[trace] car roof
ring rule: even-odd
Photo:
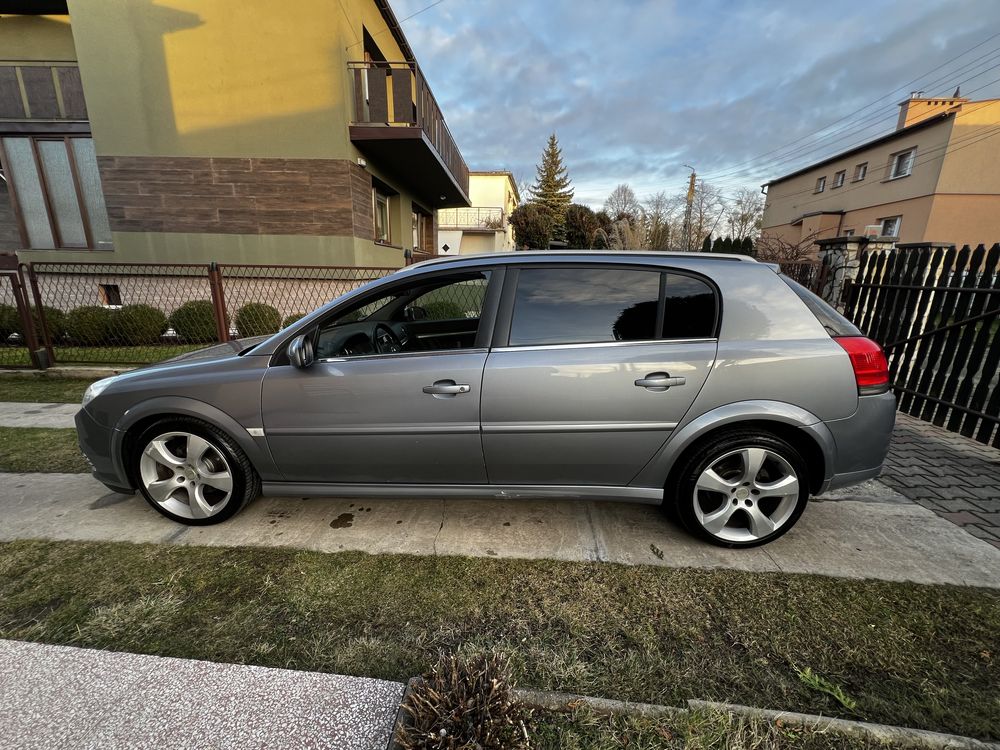
[[[405,270],[424,269],[441,265],[470,263],[474,265],[502,263],[507,264],[530,262],[559,261],[591,261],[595,260],[615,262],[636,262],[657,265],[663,260],[700,263],[707,262],[736,262],[757,263],[755,259],[745,255],[695,252],[631,251],[587,250],[574,250],[514,251],[470,255],[440,256],[410,266]]]

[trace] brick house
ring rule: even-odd
[[[437,209],[470,206],[468,169],[393,12],[385,0],[303,0],[282,4],[217,0],[180,0],[165,5],[146,0],[0,0],[0,250],[16,250],[22,260],[88,260],[402,266],[411,255],[434,254]]]

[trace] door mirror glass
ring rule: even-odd
[[[412,322],[426,319],[428,316],[426,309],[419,306],[409,306],[404,311],[404,319],[408,322]]]
[[[315,354],[311,338],[304,335],[299,335],[289,343],[287,351],[289,359],[292,365],[300,369],[308,368],[315,361]]]

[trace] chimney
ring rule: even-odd
[[[962,105],[970,100],[959,96],[959,89],[955,93],[952,97],[924,98],[924,91],[912,91],[909,98],[899,103],[900,110],[896,131],[945,112],[961,109]]]

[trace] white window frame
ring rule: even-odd
[[[855,167],[854,174],[852,181],[857,182],[862,181],[866,178],[867,174],[868,166],[868,162],[858,163]]]
[[[915,159],[916,147],[896,153],[891,156],[889,175],[888,179],[892,180],[904,178],[911,174]],[[899,168],[905,158],[906,164],[905,172],[901,172]]]
[[[890,237],[898,237],[901,226],[901,216],[893,216],[878,219],[881,229],[881,236]],[[886,226],[887,222],[893,222],[892,231],[891,233],[886,232]]]
[[[822,176],[817,179],[814,191],[814,193],[821,193],[825,191],[826,187],[826,176]]]
[[[842,187],[845,183],[846,179],[846,169],[835,172],[834,179],[832,186],[834,189]]]
[[[390,196],[373,186],[372,190],[373,210],[373,233],[375,242],[383,244],[390,244],[392,235],[390,216]],[[384,205],[384,234],[380,236],[379,231],[379,211],[380,205]]]

